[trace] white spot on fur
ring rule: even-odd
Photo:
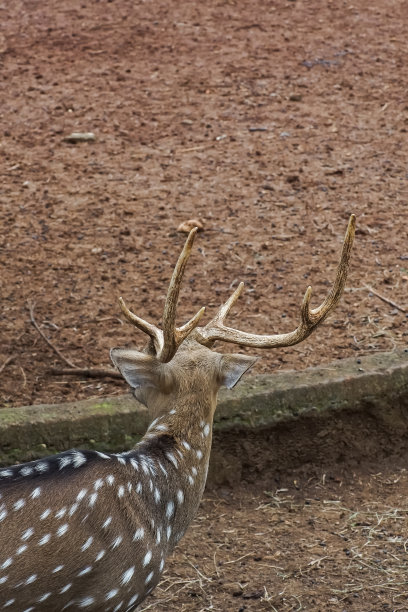
[[[112,458],[108,455],[104,453],[99,451],[95,451],[98,456],[104,459],[109,459]]]
[[[79,572],[78,572],[77,576],[80,577],[89,573],[92,571],[92,566],[86,566],[86,567]]]
[[[26,551],[28,547],[27,545],[23,545],[19,547],[16,552],[16,555],[20,555]]]
[[[134,574],[135,569],[135,565],[124,572],[122,576],[121,581],[122,586],[126,584],[130,581]]]
[[[113,589],[107,593],[105,597],[106,602],[107,601],[111,599],[117,595],[119,591],[117,590],[119,589]]]
[[[94,488],[96,491],[100,489],[103,485],[103,480],[101,479],[97,479],[94,483]]]
[[[57,537],[61,537],[62,536],[67,532],[69,527],[68,524],[64,523],[66,524],[61,525],[58,529],[56,533]]]
[[[79,601],[78,604],[81,608],[87,607],[93,604],[95,600],[94,599],[92,596],[89,596]]]
[[[5,469],[0,471],[0,477],[3,478],[12,477],[13,475],[13,474],[12,470],[9,470]]]
[[[24,531],[21,537],[21,540],[26,541],[33,535],[34,531],[35,530],[31,527]]]
[[[106,480],[109,485],[113,485],[114,481],[115,481],[115,477],[111,474],[106,477]]]
[[[170,462],[171,461],[175,467],[176,468],[178,468],[178,464],[176,459],[172,453],[168,452],[167,451],[166,456]]]
[[[128,607],[134,606],[132,605],[138,600],[139,596],[140,595],[136,594],[129,600],[128,605]]]
[[[26,503],[24,499],[21,498],[15,502],[13,506],[15,512],[16,511],[17,511],[24,507]]]
[[[42,602],[49,598],[51,596],[51,592],[47,592],[49,593],[44,593],[43,595],[39,597],[38,602]]]
[[[111,545],[111,548],[114,549],[118,547],[121,543],[123,539],[122,536],[117,536],[113,541]]]
[[[66,513],[66,509],[65,507],[56,512],[55,517],[58,519],[62,518]]]
[[[67,466],[70,465],[72,460],[70,456],[66,456],[59,459],[59,470],[61,470]]]
[[[146,567],[148,565],[152,558],[152,553],[150,549],[146,554],[143,560],[143,567]]]
[[[144,529],[145,528],[141,527],[137,529],[133,537],[133,541],[141,540],[144,536]]]
[[[42,546],[49,542],[51,538],[51,533],[50,535],[49,533],[45,535],[39,540],[38,545]]]
[[[26,466],[22,468],[19,473],[20,473],[21,476],[25,477],[31,475],[33,471],[33,467],[29,466]]]
[[[78,507],[78,503],[74,503],[71,507],[69,511],[69,516],[72,516],[76,511]]]
[[[204,428],[203,431],[204,436],[207,437],[208,437],[208,436],[210,432],[210,425],[207,423]]]
[[[51,509],[47,508],[49,509],[46,509],[40,516],[40,520],[43,520],[47,518],[51,513]]]
[[[171,501],[169,501],[166,508],[166,515],[168,519],[170,519],[174,512],[174,503]]]
[[[93,541],[93,537],[91,535],[83,545],[81,548],[82,553],[83,552],[88,549],[91,545]]]
[[[77,501],[79,502],[85,497],[87,493],[87,489],[81,489],[81,490],[78,494],[76,498]]]
[[[180,488],[177,492],[177,499],[179,504],[182,504],[184,500],[184,494],[182,490]]]
[[[0,567],[2,570],[6,569],[12,564],[13,560],[10,556]]]
[[[72,587],[72,583],[69,583],[63,587],[60,591],[60,594],[62,594],[66,592]]]
[[[112,520],[112,516],[109,516],[104,522],[102,525],[102,528],[105,529],[111,524]]]
[[[95,504],[98,497],[98,493],[95,492],[89,496],[88,506],[90,507],[94,507]]]
[[[105,550],[101,550],[97,555],[95,561],[99,561],[100,560],[105,556]]]
[[[55,567],[52,571],[52,573],[57,573],[63,569],[64,567],[64,565],[59,565]]]
[[[182,441],[182,445],[184,446],[186,450],[191,450],[191,448],[190,444],[186,441]]]
[[[167,472],[161,463],[162,462],[158,462],[159,467],[164,475],[167,477],[168,473]]]
[[[72,454],[72,459],[74,467],[77,468],[87,462],[86,458],[82,453],[78,451],[74,451]]]
[[[123,497],[124,493],[125,490],[123,485],[120,485],[118,489],[118,493],[117,493],[119,498]]]
[[[41,493],[41,487],[36,487],[32,492],[30,495],[30,497],[31,499],[35,499],[39,497]]]
[[[154,574],[153,570],[152,573],[151,571],[145,580],[145,584],[148,584],[152,579],[154,575]]]
[[[37,472],[42,473],[48,471],[49,467],[48,463],[47,463],[43,461],[36,464],[35,469]]]
[[[202,459],[203,455],[202,451],[201,450],[197,450],[196,453],[197,458],[200,460]]]

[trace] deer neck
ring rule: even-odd
[[[185,397],[168,405],[165,413],[161,414],[154,419],[144,437],[135,450],[138,455],[146,456],[153,460],[156,472],[154,480],[161,489],[161,498],[167,502],[159,505],[163,514],[172,512],[172,519],[169,523],[173,534],[169,541],[170,549],[177,543],[184,533],[195,514],[204,490],[207,476],[212,437],[212,421],[216,403],[216,397],[202,397],[198,399],[196,394],[194,404]]]

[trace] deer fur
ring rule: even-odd
[[[241,355],[221,355],[187,338],[170,363],[161,363],[152,355],[132,350],[112,349],[111,358],[132,388],[137,399],[147,406],[152,422],[145,436],[132,451],[118,454],[73,450],[41,460],[0,470],[0,610],[17,612],[75,610],[134,611],[159,581],[167,557],[185,532],[195,514],[205,486],[211,447],[212,425],[218,391],[221,385],[232,387],[254,362],[255,358]]]

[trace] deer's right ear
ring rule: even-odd
[[[160,378],[159,369],[160,364],[156,358],[150,355],[130,349],[113,348],[110,352],[111,360],[118,369],[128,384],[134,389],[142,387],[157,387]]]

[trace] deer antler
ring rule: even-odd
[[[341,256],[336,275],[336,279],[328,296],[318,308],[310,309],[310,302],[312,290],[310,286],[306,290],[301,308],[301,321],[296,330],[285,334],[265,335],[260,335],[248,333],[225,326],[224,321],[231,308],[242,292],[244,286],[242,282],[226,303],[222,305],[215,317],[204,327],[200,327],[195,330],[194,339],[205,346],[211,347],[214,341],[219,340],[240,345],[261,348],[272,348],[297,344],[309,336],[312,332],[328,315],[338,302],[343,291],[347,276],[349,261],[355,233],[355,216],[351,214],[343,245]]]
[[[195,236],[197,232],[197,228],[193,228],[190,232],[176,265],[170,282],[165,303],[163,315],[163,330],[137,316],[126,307],[124,301],[120,296],[119,301],[122,310],[128,321],[150,336],[153,342],[157,359],[162,362],[169,362],[172,358],[180,345],[186,338],[197,326],[205,310],[204,306],[190,321],[181,327],[177,328],[175,324],[176,311],[181,283],[187,261],[191,251]]]

